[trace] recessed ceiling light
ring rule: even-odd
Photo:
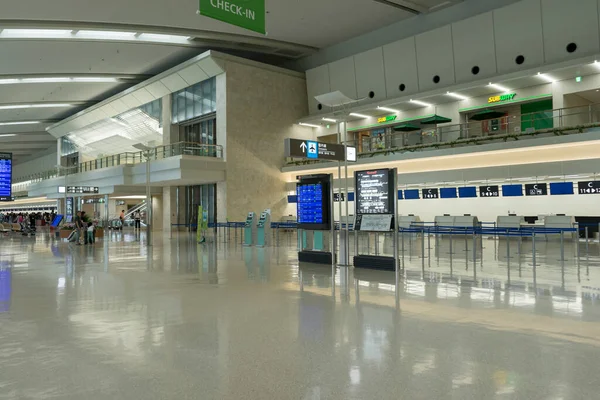
[[[324,118],[326,117],[322,118],[323,121],[332,122],[334,123],[338,121],[336,119],[328,118]]]
[[[15,84],[52,83],[92,83],[99,82],[97,83],[106,82],[104,83],[112,82],[116,82],[119,80],[117,78],[109,77],[37,77],[35,78],[12,78],[0,79],[0,85],[7,84]]]
[[[41,122],[39,121],[15,121],[13,122],[0,122],[0,126],[21,125],[38,124]]]
[[[400,112],[399,110],[386,107],[378,106],[377,109],[380,110],[394,113],[398,113]]]
[[[299,125],[304,126],[316,128],[320,128],[320,125],[313,124],[300,122]]]
[[[112,41],[110,40],[121,41],[128,41],[181,44],[190,44],[189,36],[176,35],[153,33],[99,30],[85,30],[37,29],[4,29],[0,31],[0,39],[4,38],[15,39],[70,39]]]
[[[497,84],[494,84],[490,82],[488,86],[497,90],[505,93],[510,91],[510,89],[509,89]]]
[[[416,100],[410,99],[410,102],[414,104],[420,105],[424,107],[430,107],[431,105],[431,104],[424,102]]]
[[[467,100],[468,98],[462,95],[456,93],[448,92],[447,91],[446,95],[460,100]]]
[[[538,71],[537,76],[538,77],[549,83],[552,83],[556,81],[557,80],[547,74],[544,74]]]
[[[22,104],[4,105],[0,105],[0,110],[18,109],[39,108],[55,108],[72,107],[72,104],[64,103],[40,103],[38,104]]]
[[[364,118],[364,119],[368,118],[372,118],[369,116],[357,113],[351,113],[348,115],[353,116],[359,118]]]

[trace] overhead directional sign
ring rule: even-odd
[[[585,181],[581,182],[578,182],[578,193],[581,194],[600,194],[600,181]]]
[[[286,157],[300,157],[315,160],[345,161],[347,157],[347,161],[356,161],[356,151],[355,147],[349,146],[345,147],[344,145],[318,142],[317,141],[293,139],[287,138],[284,143]]]
[[[480,197],[499,197],[499,186],[495,185],[490,185],[492,186],[480,186],[479,189],[480,193]]]
[[[265,23],[266,15],[265,0],[199,0],[199,13],[205,16],[263,34],[266,34]]]
[[[548,193],[547,184],[545,183],[538,183],[534,184],[526,184],[525,187],[525,192],[526,196],[538,196],[547,195]]]
[[[432,189],[422,189],[422,198],[425,199],[438,199],[439,197],[439,190],[436,188]]]

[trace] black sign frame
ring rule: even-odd
[[[421,193],[422,199],[439,199],[440,197],[439,189],[437,188],[423,188],[425,189],[421,189]]]
[[[484,186],[479,186],[479,197],[484,198],[493,198],[500,197],[500,192],[499,185],[488,185]],[[488,195],[484,195],[484,193],[491,193]]]
[[[580,181],[582,182],[578,182],[578,194],[583,195],[600,194],[600,181]]]
[[[346,161],[346,145],[320,142],[312,140],[303,140],[290,138],[286,138],[284,142],[285,157],[303,158],[311,160],[342,161]],[[309,151],[310,146],[316,146],[316,154]]]
[[[548,187],[547,183],[537,183],[533,184],[526,184],[525,187],[525,196],[543,196],[548,195]]]
[[[384,168],[378,169],[355,171],[355,214],[358,215],[393,214],[395,209],[393,204],[395,196],[394,193],[395,189],[394,182],[393,169]],[[365,201],[361,199],[361,194],[364,189],[359,183],[361,176],[374,175],[379,175],[382,174],[387,178],[387,198],[385,204],[386,209],[380,212],[363,212],[366,208],[361,204]]]

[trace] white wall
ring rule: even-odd
[[[57,162],[57,155],[56,150],[52,152],[41,156],[25,162],[15,165],[13,171],[13,180],[16,181],[21,178],[32,174],[51,170],[56,168]]]

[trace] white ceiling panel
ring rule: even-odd
[[[213,58],[204,58],[197,63],[198,66],[210,77],[218,75],[224,72],[224,68],[217,63]]]
[[[139,103],[138,107],[140,105],[146,104],[155,100],[155,97],[148,91],[144,88],[140,88],[131,94],[139,101]]]
[[[171,92],[169,90],[162,82],[158,81],[147,86],[146,89],[156,98],[161,98]]]
[[[132,109],[137,107],[141,104],[139,100],[131,94],[129,94],[119,98],[125,103],[125,105],[129,108],[127,109]]]
[[[177,73],[186,81],[188,87],[194,84],[205,80],[210,77],[196,64],[190,66],[181,70]]]
[[[127,105],[120,99],[114,99],[114,100],[111,104],[111,105],[115,110],[117,114],[123,113],[129,109]]]
[[[175,92],[180,90],[190,85],[181,77],[181,76],[176,73],[177,74],[172,74],[162,79],[161,80],[161,84],[162,83],[168,88],[170,92]]]

